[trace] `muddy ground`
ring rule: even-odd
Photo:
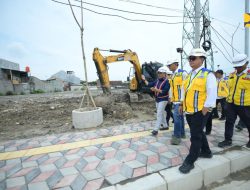
[[[10,96],[0,96],[0,141],[4,141],[16,139],[28,138],[50,134],[54,134],[77,131],[81,131],[82,130],[72,128],[72,119],[71,115],[73,110],[78,108],[80,104],[82,96],[82,92],[65,92],[61,93],[41,94]],[[107,98],[100,97],[100,91],[92,93],[95,98],[97,105],[102,106],[104,113],[104,123],[99,127],[104,127],[149,120],[155,119],[155,106],[154,102],[148,103],[136,103],[130,104],[124,93],[118,92],[114,92],[111,98],[107,99]],[[107,100],[108,104],[104,102]]]

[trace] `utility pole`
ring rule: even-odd
[[[210,22],[209,5],[209,0],[184,0],[184,6],[183,23],[182,44],[183,53],[182,54],[182,59],[183,67],[185,67],[186,62],[187,64],[187,59],[192,48],[197,48],[201,46],[201,40],[203,38],[207,41],[211,41],[211,29],[210,24],[207,25],[208,22]],[[207,55],[206,63],[208,67],[208,69],[214,69],[214,63],[212,47],[211,48],[211,49],[207,51]],[[205,29],[205,36],[204,38],[204,33],[203,28]],[[204,17],[205,19],[201,19],[201,17]],[[203,44],[205,42],[203,41],[202,41]],[[204,22],[202,25],[202,21]]]
[[[201,7],[200,0],[195,0],[195,48],[199,48],[200,46],[200,25],[201,11]]]
[[[249,58],[249,28],[247,27],[245,27],[245,54],[248,55]],[[245,13],[249,13],[249,0],[245,0]]]

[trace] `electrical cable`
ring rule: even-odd
[[[211,42],[222,54],[226,60],[230,63],[232,62],[225,56],[225,55],[221,49],[212,41]]]
[[[81,3],[85,4],[101,8],[103,8],[111,10],[123,12],[128,13],[140,15],[149,16],[164,17],[180,17],[182,18],[183,16],[172,15],[156,14],[146,13],[136,12],[130,11],[119,9],[114,8],[101,5],[99,5],[92,3],[87,2],[83,2]],[[82,2],[79,0],[74,0],[74,1],[78,2]]]
[[[212,19],[217,20],[217,21],[231,26],[237,28],[238,26],[232,24],[227,22],[220,19],[215,18],[213,17],[209,17]],[[240,27],[241,30],[245,30],[245,29]]]
[[[152,23],[169,24],[177,24],[190,23],[188,22],[168,22],[156,20],[152,20],[136,19],[132,19],[119,15],[114,14],[102,13],[95,11],[94,10],[83,7],[83,9],[96,14],[108,16],[117,17],[125,20],[137,22],[143,22]],[[50,0],[56,3],[62,4],[65,5],[70,5],[67,3],[62,2],[55,0]],[[74,7],[82,8],[80,6],[72,4],[73,8]]]
[[[213,31],[217,33],[224,41],[238,53],[241,53],[231,45],[219,32],[211,25],[210,25]]]
[[[215,33],[215,34],[221,44],[226,52],[229,56],[232,60],[232,57],[231,56],[224,45],[216,32]]]
[[[128,0],[120,0],[118,1],[123,1],[124,2],[136,4],[145,6],[150,7],[161,9],[173,11],[178,12],[182,12],[183,14],[183,10],[178,9],[174,9],[165,7],[157,6],[149,4],[142,3],[134,1]]]

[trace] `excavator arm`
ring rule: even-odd
[[[108,50],[109,52],[118,53],[120,54],[109,56],[103,56],[98,48],[95,48],[93,54],[93,60],[94,60],[97,71],[98,76],[101,84],[102,89],[105,94],[107,94],[111,93],[110,86],[110,82],[109,77],[107,64],[115,62],[126,61],[130,62],[133,66],[135,70],[135,78],[132,79],[130,83],[130,90],[133,91],[137,91],[139,88],[139,83],[140,85],[142,79],[141,78],[142,72],[140,63],[138,57],[136,53],[129,50],[119,51],[121,50]]]

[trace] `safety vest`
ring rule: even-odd
[[[227,83],[224,79],[219,80],[221,81],[217,81],[217,95],[220,97],[224,97],[226,98],[228,96],[229,92],[228,88]]]
[[[174,102],[180,102],[181,100],[181,90],[183,83],[183,72],[186,72],[183,70],[179,69],[177,73],[176,72],[170,80],[169,79],[170,83],[170,87],[172,92],[172,96],[171,101]]]
[[[160,82],[158,79],[154,87],[160,90],[162,90],[162,88],[168,80],[166,77],[163,82],[162,80],[162,82],[159,87],[159,83]],[[168,93],[164,94],[163,93],[155,92],[155,97],[158,98],[163,98],[168,97]]]
[[[194,113],[202,110],[207,97],[206,86],[207,77],[210,72],[210,71],[204,68],[202,68],[194,77],[191,81],[192,72],[190,73],[184,81],[183,84],[184,89],[185,97],[183,101],[183,105],[184,111],[185,111],[189,113]]]
[[[227,102],[232,103],[236,104],[234,105],[246,106],[250,106],[250,71],[248,71],[248,72],[241,75],[242,76],[237,76],[236,73],[231,74],[229,77],[228,83],[229,89],[229,95],[227,98]]]

